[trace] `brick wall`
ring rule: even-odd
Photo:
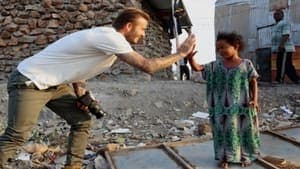
[[[117,16],[118,12],[126,7],[133,6],[142,8],[148,12],[152,17],[151,23],[147,33],[145,44],[133,46],[140,53],[148,57],[155,57],[169,54],[171,50],[171,45],[169,41],[168,36],[163,30],[158,19],[153,13],[150,7],[144,1],[142,6],[141,0],[42,0],[24,0],[20,1],[16,0],[2,0],[0,3],[0,80],[6,80],[11,71],[16,67],[19,62],[43,49],[49,44],[66,35],[79,30],[109,24]],[[110,71],[105,72],[106,75],[117,76],[124,73],[134,75],[142,73],[123,63],[117,62]],[[155,74],[156,78],[171,78],[171,69],[167,69]]]

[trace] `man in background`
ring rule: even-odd
[[[295,48],[293,43],[292,41],[291,30],[291,26],[288,22],[283,20],[284,16],[284,12],[280,9],[274,12],[273,16],[276,23],[272,30],[272,52],[276,54],[276,66],[277,70],[276,74],[276,78],[275,80],[280,83],[283,82],[285,73],[289,78],[289,79],[295,83],[299,83],[300,78],[299,77],[296,72],[296,70],[292,62],[292,56],[294,51],[295,53]]]

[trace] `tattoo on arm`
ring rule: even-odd
[[[168,67],[172,65],[174,63],[184,57],[180,54],[174,54],[167,56],[163,57],[151,58],[146,58],[136,52],[129,52],[131,53],[121,54],[117,54],[118,57],[123,61],[129,64],[130,65],[135,67],[147,73],[151,74],[155,73],[155,72]]]

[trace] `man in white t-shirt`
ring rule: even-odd
[[[143,71],[151,74],[159,70],[166,68],[191,53],[196,40],[194,35],[190,35],[179,47],[177,53],[167,56],[159,58],[147,58],[134,51],[131,47],[130,43],[134,44],[139,42],[143,38],[150,19],[149,15],[138,9],[130,8],[124,10],[116,19],[113,24],[113,28],[107,27],[100,27],[79,31],[66,36],[50,45],[46,48],[33,56],[25,59],[18,65],[17,70],[12,73],[7,86],[9,95],[8,124],[4,133],[0,138],[0,168],[5,165],[8,160],[13,157],[18,147],[25,143],[38,119],[39,113],[45,105],[58,115],[67,121],[71,127],[67,149],[67,156],[65,165],[65,169],[81,169],[85,150],[88,139],[88,132],[91,125],[91,116],[88,112],[101,116],[97,103],[85,88],[85,81],[97,75],[110,68],[117,58]]]

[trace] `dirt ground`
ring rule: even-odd
[[[149,80],[149,77],[120,77],[115,78],[94,79],[88,82],[88,87],[99,101],[107,114],[102,120],[93,119],[93,126],[90,134],[89,145],[90,150],[95,151],[102,146],[109,143],[117,143],[126,146],[135,146],[170,141],[176,141],[192,137],[198,137],[203,134],[208,134],[210,130],[205,128],[203,124],[208,124],[209,120],[193,116],[197,112],[207,112],[207,105],[205,99],[205,83],[201,83],[192,81],[175,81]],[[281,84],[259,83],[259,99],[262,111],[260,114],[260,126],[262,130],[272,127],[291,125],[299,122],[299,116],[297,116],[291,121],[285,118],[285,120],[271,119],[271,114],[275,112],[283,112],[279,107],[283,106],[292,111],[294,110],[294,102],[300,99],[300,85],[290,84]],[[33,131],[30,142],[40,142],[55,146],[58,145],[63,149],[68,132],[68,127],[64,121],[45,108],[41,114],[37,127]],[[6,83],[2,82],[0,86],[0,134],[6,126],[7,102]],[[299,107],[296,112],[300,114]]]
[[[88,87],[93,93],[96,98],[100,101],[103,108],[108,114],[101,120],[94,120],[95,124],[110,123],[113,127],[126,128],[137,130],[141,129],[146,130],[156,130],[157,133],[163,133],[166,131],[160,131],[162,128],[169,129],[175,120],[182,120],[191,118],[193,113],[200,111],[207,112],[207,107],[205,99],[205,83],[201,83],[192,81],[177,81],[171,80],[167,81],[157,80],[149,80],[149,77],[144,76],[136,77],[120,76],[117,78],[94,79],[88,82]],[[262,111],[261,114],[268,113],[280,108],[280,106],[285,106],[293,111],[293,104],[295,100],[300,99],[300,85],[292,84],[281,84],[259,83],[259,100]],[[7,103],[6,82],[0,83],[0,110],[1,119],[5,124],[7,109]],[[49,121],[57,119],[56,115],[45,109],[41,115],[41,121]]]

